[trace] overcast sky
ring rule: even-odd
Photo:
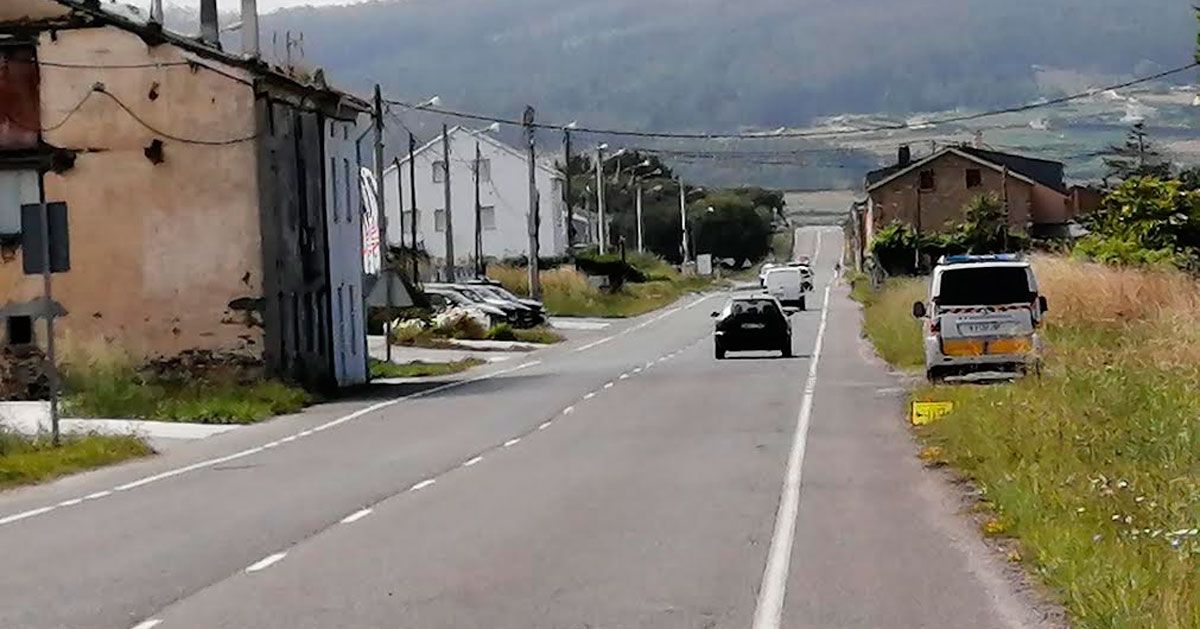
[[[352,4],[364,0],[258,0],[259,11],[265,13],[281,8],[311,5],[316,6],[342,4]],[[218,0],[219,9],[223,12],[233,12],[240,11],[241,0]],[[199,0],[171,0],[174,4],[185,6],[192,4],[199,5]]]

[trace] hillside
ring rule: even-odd
[[[1190,57],[1196,27],[1186,0],[926,0],[745,0],[734,4],[721,0],[598,0],[497,2],[493,0],[384,0],[357,5],[285,10],[264,19],[265,42],[273,31],[304,32],[306,57],[350,88],[364,89],[377,79],[391,92],[416,98],[437,93],[455,107],[512,113],[531,102],[548,118],[574,117],[598,124],[676,129],[799,126],[816,116],[850,112],[899,112],[1007,104],[1039,95],[1038,67],[1058,68],[1089,75],[1123,76],[1178,65]]]

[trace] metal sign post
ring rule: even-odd
[[[52,441],[55,446],[60,445],[59,412],[58,403],[60,382],[57,368],[54,318],[60,313],[54,305],[52,279],[53,273],[69,271],[70,262],[66,204],[60,203],[46,203],[44,173],[39,173],[39,199],[37,205],[22,205],[22,227],[23,271],[29,275],[41,274],[43,286],[42,315],[46,321],[46,343],[47,357],[46,372],[48,380]]]

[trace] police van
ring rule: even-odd
[[[913,316],[923,321],[926,376],[931,381],[940,381],[948,377],[984,372],[1003,372],[1021,374],[1040,369],[1042,348],[1041,330],[1048,307],[1046,298],[1040,294],[1032,267],[1026,259],[1016,254],[960,255],[942,257],[933,271],[927,302],[918,302],[913,305]]]

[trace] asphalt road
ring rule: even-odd
[[[671,308],[595,332],[584,339],[436,385],[371,389],[368,399],[345,400],[176,450],[154,459],[68,478],[53,484],[0,494],[0,627],[116,628],[543,627],[1008,627],[1036,625],[1038,616],[1008,581],[1003,568],[978,539],[951,492],[921,468],[903,422],[900,387],[860,341],[857,309],[832,273],[842,245],[839,230],[807,228],[798,231],[797,252],[815,256],[818,291],[794,321],[794,359],[758,354],[714,360],[709,312],[720,308],[723,296],[691,296]]]

